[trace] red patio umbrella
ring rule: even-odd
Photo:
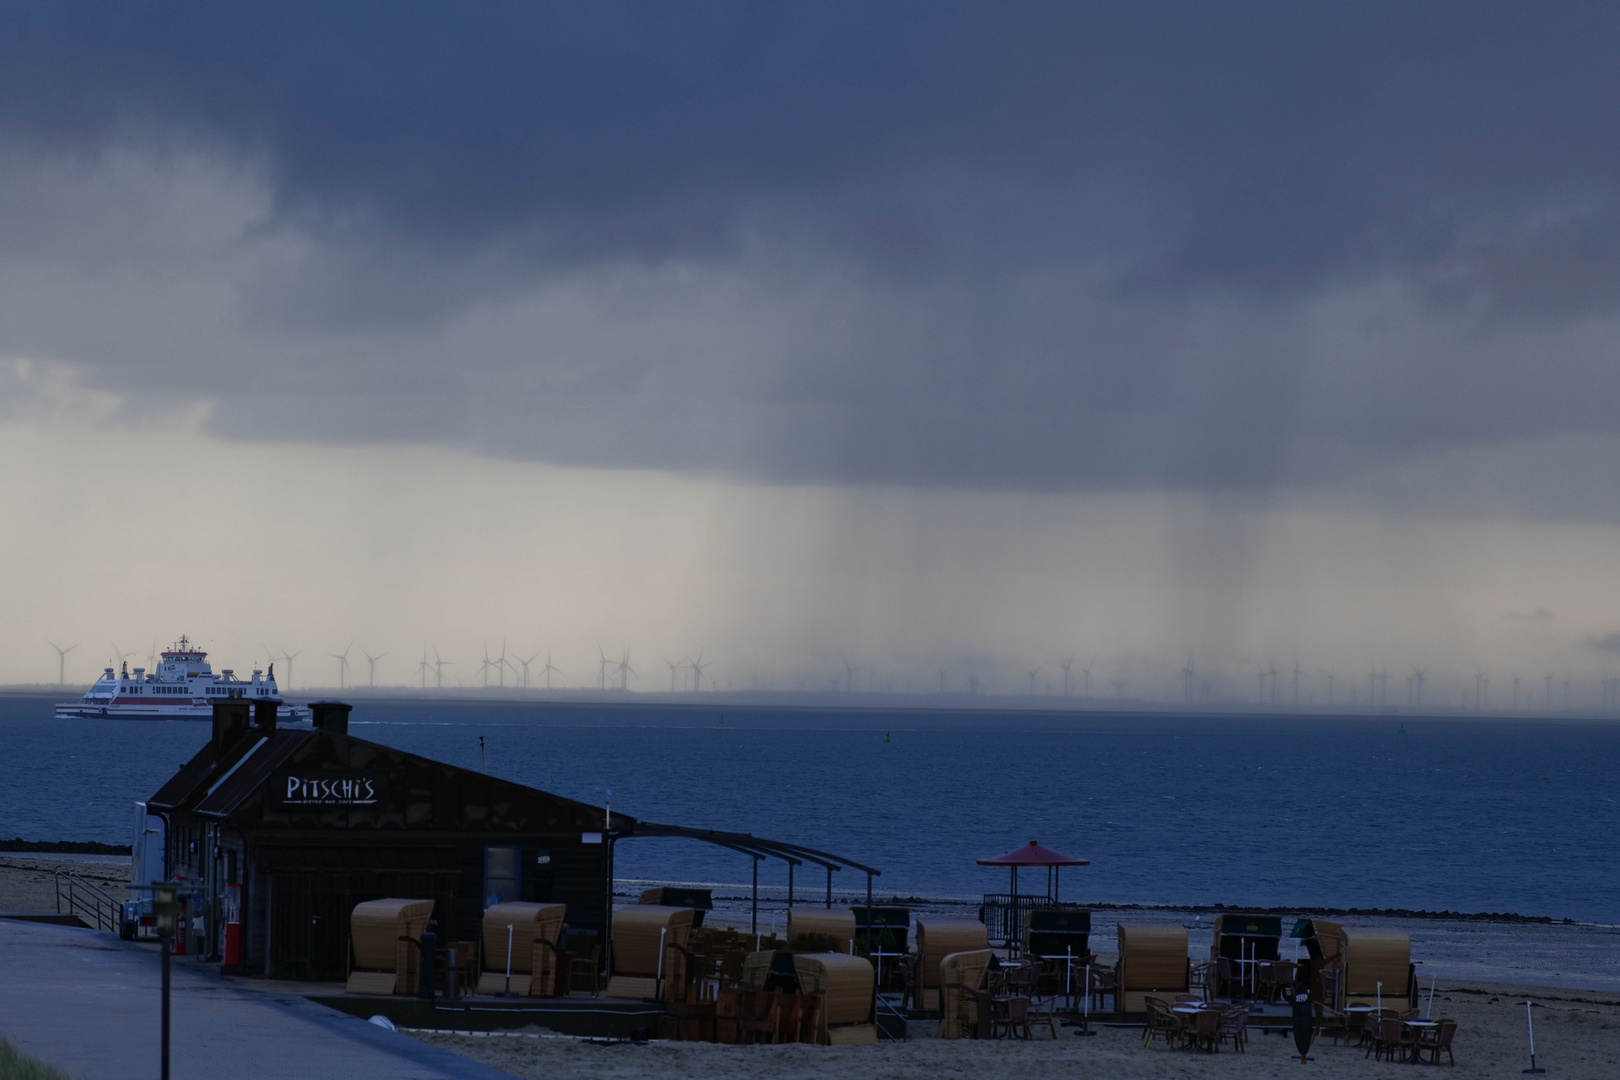
[[[1027,844],[995,857],[975,860],[980,865],[1009,866],[1011,874],[1011,890],[1013,895],[1017,895],[1017,874],[1020,867],[1037,866],[1048,867],[1050,872],[1048,894],[1051,899],[1056,900],[1056,873],[1058,867],[1089,865],[1089,860],[1071,857],[1044,846],[1031,839]]]

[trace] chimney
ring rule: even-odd
[[[247,733],[250,726],[250,703],[244,699],[231,697],[214,700],[212,707],[212,741],[216,755],[226,750]]]
[[[253,701],[253,725],[257,730],[257,734],[267,737],[275,733],[277,722],[277,716],[280,702],[274,699]]]
[[[313,729],[327,731],[338,734],[348,734],[348,715],[353,708],[350,704],[334,701],[312,702],[310,706]]]

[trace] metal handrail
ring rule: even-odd
[[[117,932],[122,909],[121,903],[98,886],[70,871],[57,870],[52,872],[55,880],[57,913],[64,913],[64,900],[67,914],[88,915],[93,921],[96,929]]]

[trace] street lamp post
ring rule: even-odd
[[[170,1000],[171,978],[171,946],[177,923],[178,883],[172,882],[152,883],[153,897],[153,921],[160,940],[161,974],[161,1080],[170,1080]]]

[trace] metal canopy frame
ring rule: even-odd
[[[614,835],[611,841],[643,837],[666,837],[692,839],[722,847],[749,856],[752,861],[751,933],[758,933],[759,880],[759,863],[766,858],[782,859],[788,866],[788,909],[793,907],[795,896],[794,869],[807,863],[822,867],[826,873],[825,906],[830,909],[832,901],[832,874],[847,867],[865,873],[867,906],[872,906],[873,879],[881,874],[880,870],[848,858],[798,844],[757,837],[751,834],[638,821],[631,831]]]

